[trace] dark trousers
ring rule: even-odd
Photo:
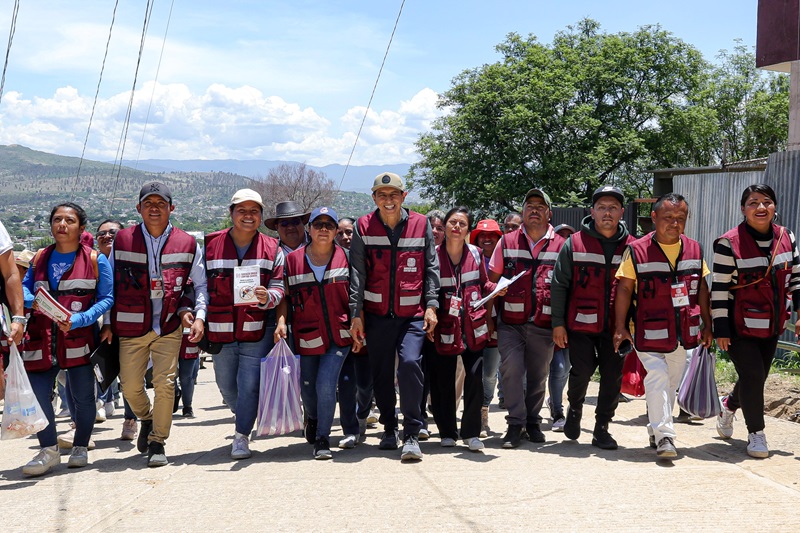
[[[187,359],[179,358],[178,365],[179,370],[178,374],[180,386],[182,403],[184,408],[192,408],[193,394],[199,370],[199,358]]]
[[[434,354],[427,362],[430,378],[432,407],[434,419],[438,427],[441,438],[459,439],[456,418],[455,379],[458,356]],[[481,409],[483,402],[483,350],[474,352],[467,349],[461,355],[466,373],[464,384],[464,407],[461,423],[460,438],[467,439],[479,436],[481,429]]]
[[[422,366],[424,382],[423,383],[423,394],[421,404],[421,411],[423,423],[422,427],[426,429],[428,428],[428,414],[427,410],[428,406],[428,397],[431,392],[431,380],[430,375],[431,359],[437,356],[435,345],[433,342],[425,338],[423,345],[422,356]]]
[[[364,353],[355,354],[351,351],[347,356],[340,372],[338,386],[339,396],[340,423],[345,435],[358,435],[359,431],[358,419],[366,419],[369,413],[373,390],[368,354]],[[366,351],[365,347],[362,351]]]
[[[395,411],[397,400],[394,387],[395,367],[395,354],[398,358],[397,377],[400,400],[400,410],[404,419],[404,436],[417,436],[423,425],[421,407],[424,379],[421,364],[423,340],[425,336],[422,318],[397,318],[383,317],[367,313],[365,317],[365,331],[368,344],[370,366],[372,370],[373,386],[376,404],[380,411],[379,421],[388,432],[398,428],[398,420]]]
[[[581,411],[585,400],[588,385],[595,370],[599,368],[600,376],[600,383],[595,416],[596,424],[606,424],[612,420],[618,405],[622,378],[622,370],[624,358],[619,356],[614,350],[612,338],[608,335],[587,335],[575,332],[569,332],[569,349],[571,368],[568,383],[567,397],[571,408],[577,411]]]
[[[68,407],[75,425],[74,446],[87,446],[93,429],[97,412],[95,396],[96,379],[91,364],[80,365],[66,370],[68,378],[67,397]],[[55,417],[51,403],[54,392],[55,379],[59,371],[57,365],[48,370],[43,372],[29,372],[28,376],[34,393],[43,413],[49,422],[48,426],[37,434],[40,446],[45,447],[57,445]]]
[[[774,336],[767,339],[757,339],[736,337],[732,338],[728,352],[739,376],[732,392],[728,398],[727,407],[732,410],[741,408],[744,417],[748,432],[752,433],[763,430],[765,426],[764,417],[764,385],[769,373],[777,345],[778,337]]]

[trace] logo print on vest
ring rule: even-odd
[[[181,276],[177,276],[175,282],[177,286],[181,286],[183,282],[183,277]]]
[[[406,267],[404,267],[403,271],[407,273],[415,273],[417,272],[416,263],[416,259],[412,257],[407,259]]]
[[[82,303],[78,301],[73,301],[70,306],[71,310],[77,312],[81,311],[82,307]]]

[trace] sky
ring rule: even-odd
[[[504,0],[406,0],[358,145],[352,148],[403,0],[304,1],[156,0],[145,38],[125,148],[124,159],[256,159],[301,161],[312,165],[345,164],[353,150],[352,165],[412,163],[418,159],[413,143],[443,111],[436,107],[437,95],[447,90],[458,73],[501,59],[494,49],[511,31],[549,44],[556,33],[587,16],[598,21],[605,32],[635,31],[640,26],[656,24],[699,49],[712,62],[720,49],[732,49],[737,38],[748,46],[755,46],[757,0],[716,0],[655,2],[615,0],[574,1]],[[79,156],[83,150],[114,8],[114,0],[22,0],[20,4],[0,108],[0,145],[15,144],[63,155]],[[86,149],[86,158],[112,162],[118,154],[139,52],[147,0],[120,0]],[[14,0],[0,0],[0,43],[7,43]]]

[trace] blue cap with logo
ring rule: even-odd
[[[336,212],[333,208],[324,206],[322,207],[318,207],[313,210],[311,214],[308,223],[313,223],[315,219],[321,216],[327,216],[331,218],[334,223],[338,225],[338,217]]]

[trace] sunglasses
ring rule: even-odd
[[[118,230],[114,229],[110,229],[112,230],[106,230],[98,231],[96,235],[96,237],[103,237],[107,235],[114,237],[117,234]]]
[[[326,229],[330,231],[335,231],[338,226],[331,222],[316,221],[311,224],[312,228],[316,230]]]
[[[299,225],[302,223],[300,219],[285,219],[278,222],[278,225],[282,227],[286,227]]]

